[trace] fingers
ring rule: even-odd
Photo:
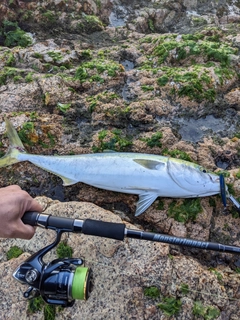
[[[25,225],[21,220],[17,220],[9,226],[8,224],[4,230],[0,230],[0,237],[3,238],[17,238],[24,239],[28,240],[32,238],[35,232],[35,228],[29,225]]]
[[[0,229],[0,237],[11,238],[31,239],[35,232],[35,228],[29,225],[24,224],[21,219],[26,211],[33,211],[42,212],[42,206],[26,192],[16,185],[11,185],[11,186],[0,188],[0,222],[1,220]]]
[[[41,205],[26,192],[24,191],[21,192],[25,193],[21,195],[24,197],[23,207],[21,217],[27,211],[31,211],[42,212],[42,210],[43,210]]]
[[[19,186],[14,185],[12,186],[6,187],[9,188],[8,191],[14,192],[14,195],[16,203],[17,204],[19,205],[19,209],[20,217],[22,217],[25,212],[28,211],[33,211],[42,212],[42,206],[25,191],[20,188]]]
[[[35,232],[35,228],[29,225],[27,225],[23,224],[23,228],[22,226],[20,233],[18,234],[18,238],[29,240],[34,236]]]
[[[0,188],[4,191],[8,192],[12,191],[10,192],[15,192],[21,190],[21,188],[17,185],[11,185],[6,187]]]

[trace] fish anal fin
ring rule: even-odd
[[[155,160],[143,159],[134,159],[133,161],[137,163],[145,168],[152,170],[158,170],[163,166],[165,166],[165,163],[160,161]]]
[[[146,192],[139,195],[139,201],[137,202],[136,213],[135,211],[135,216],[139,216],[141,214],[155,201],[158,196],[158,194],[154,192]]]

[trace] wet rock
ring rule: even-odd
[[[239,111],[240,111],[240,89],[238,88],[236,88],[225,95],[225,100],[226,98],[227,103],[235,109]]]

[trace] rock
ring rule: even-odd
[[[232,40],[235,45],[239,48],[240,48],[240,34],[236,34],[238,35],[232,37]]]
[[[156,9],[155,16],[155,23],[154,25],[157,30],[163,30],[163,27],[164,21],[169,12],[169,10],[165,9],[158,9],[157,11]]]
[[[238,88],[236,88],[225,95],[225,98],[229,105],[236,109],[236,110],[240,111],[240,89]]]

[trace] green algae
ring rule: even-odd
[[[163,135],[161,132],[157,132],[155,133],[149,138],[142,138],[141,140],[145,142],[146,142],[147,146],[151,147],[149,148],[157,147],[161,148],[162,146],[162,144],[160,140],[162,139]]]
[[[14,79],[14,77],[23,75],[24,71],[18,69],[13,67],[5,67],[0,70],[0,85],[5,85],[9,79]]]
[[[56,251],[58,258],[71,258],[73,253],[73,249],[68,245],[67,244],[67,243],[63,241],[59,243],[57,247]]]
[[[154,89],[154,87],[150,85],[142,85],[141,87],[144,92],[153,91]]]
[[[7,260],[8,260],[19,257],[23,252],[23,250],[17,246],[14,246],[12,247],[8,250],[6,254],[7,256]]]
[[[61,112],[65,113],[70,109],[71,105],[71,103],[64,104],[59,102],[57,103],[57,107]]]
[[[239,179],[240,179],[240,170],[238,170],[238,172],[236,174],[236,178]]]
[[[33,75],[34,73],[33,72],[29,72],[25,77],[26,84],[27,83],[29,83],[33,81],[34,80]]]
[[[88,96],[86,100],[89,104],[89,111],[92,113],[95,109],[97,105],[101,102],[104,103],[108,103],[115,100],[119,98],[118,94],[106,91],[102,92],[104,93],[100,93],[96,95],[92,96]],[[116,112],[115,108],[112,112],[114,113]],[[112,111],[108,111],[110,112]]]
[[[204,317],[202,318],[205,320],[211,320],[215,319],[220,316],[220,312],[217,308],[210,306],[204,306],[201,301],[195,301],[194,304],[193,311],[193,315],[198,316]]]
[[[165,206],[164,201],[161,199],[158,200],[157,208],[155,209],[160,210],[164,210]]]
[[[42,138],[41,135],[38,135],[35,129],[35,122],[37,118],[37,113],[33,112],[29,114],[31,121],[24,122],[21,128],[18,132],[19,137],[23,143],[29,146],[32,146],[37,144],[42,146],[44,148],[49,148],[54,146],[55,144],[55,139],[56,139],[50,131],[49,128],[45,133]],[[44,140],[43,142],[43,138],[44,136]]]
[[[32,44],[32,40],[30,36],[19,27],[17,22],[13,22],[6,20],[4,20],[2,24],[2,28],[0,28],[0,35],[4,36],[5,40],[4,45],[8,47],[16,47],[14,46],[26,47]]]
[[[177,200],[173,200],[170,204],[168,210],[168,215],[169,217],[173,217],[176,221],[183,223],[196,220],[198,214],[202,212],[202,207],[199,198],[195,198],[193,199],[186,199],[178,201]]]
[[[165,86],[169,81],[169,77],[166,75],[164,75],[160,77],[157,79],[157,84],[160,86]]]
[[[155,286],[150,286],[152,287],[148,287],[144,288],[144,295],[147,297],[155,299],[159,297],[160,296],[160,292],[159,288]]]
[[[109,130],[103,130],[99,132],[98,137],[98,142],[97,146],[95,145],[94,144],[92,148],[93,152],[100,152],[106,150],[121,151],[125,151],[126,149],[132,145],[132,139],[129,137],[124,135],[121,130],[117,129],[115,129],[111,131]]]
[[[212,273],[216,275],[217,279],[220,283],[222,283],[223,275],[218,271],[214,268],[210,267],[209,269]]]
[[[221,40],[221,33],[217,28],[209,31],[205,30],[199,33],[182,35],[173,34],[162,35],[158,37],[150,37],[148,36],[140,40],[140,48],[142,43],[151,43],[152,47],[148,50],[145,61],[140,64],[140,69],[147,70],[153,74],[161,74],[156,80],[158,86],[162,87],[169,86],[170,95],[181,97],[185,96],[192,100],[199,102],[204,100],[214,102],[217,94],[216,82],[222,86],[230,79],[237,76],[236,70],[231,65],[232,56],[238,54],[238,49]]]
[[[184,283],[182,283],[180,287],[180,289],[181,293],[186,294],[188,294],[190,290],[189,289],[189,288],[188,284]]]
[[[28,308],[27,311],[30,315],[38,312],[43,310],[43,312],[44,320],[54,320],[56,316],[56,310],[57,312],[56,306],[46,304],[42,297],[40,296],[39,296],[29,300],[28,304]]]
[[[34,123],[32,122],[25,122],[22,127],[18,132],[19,137],[23,143],[23,144],[27,144],[31,146],[35,144],[34,143],[31,138],[32,135],[34,131]]]
[[[180,299],[175,298],[171,296],[169,297],[165,297],[163,298],[163,302],[157,305],[157,307],[161,309],[167,316],[171,316],[176,315],[178,314],[182,306],[182,303]]]
[[[37,312],[43,309],[45,304],[45,303],[42,297],[40,296],[29,300],[28,307],[28,313],[32,314]]]
[[[216,95],[216,91],[212,82],[210,70],[209,69],[199,65],[196,65],[191,68],[191,70],[182,68],[164,67],[159,69],[165,74],[157,79],[157,84],[160,86],[164,86],[170,82],[172,87],[172,93],[176,94],[180,97],[184,96],[188,96],[191,100],[195,100],[200,101],[205,99],[214,102]]]
[[[169,150],[165,148],[162,152],[163,155],[167,155],[172,157],[191,162],[193,162],[193,161],[189,155],[185,152],[177,149],[171,150]]]
[[[76,69],[75,78],[81,82],[85,82],[87,80],[91,82],[95,81],[101,83],[105,81],[105,76],[113,77],[117,76],[118,71],[119,72],[123,72],[124,71],[121,65],[115,62],[110,60],[98,59],[91,59],[93,60],[89,61],[83,63]]]
[[[54,62],[61,60],[63,58],[61,53],[56,51],[50,51],[46,53],[48,54],[48,56],[52,58]]]
[[[55,14],[56,13],[50,10],[48,10],[44,12],[43,11],[42,15],[46,22],[47,22],[51,24],[55,23],[57,19],[57,15]]]
[[[230,61],[230,55],[237,53],[237,49],[229,46],[229,45],[219,41],[211,41],[208,37],[204,38],[204,34],[196,34],[195,37],[191,37],[183,36],[179,39],[177,39],[177,35],[172,35],[172,37],[166,41],[166,37],[160,36],[158,42],[153,51],[154,56],[158,57],[158,64],[160,65],[165,62],[174,49],[174,56],[176,61],[180,61],[190,57],[193,57],[201,55],[207,59],[207,61],[215,61],[220,63],[225,66],[229,65]]]

